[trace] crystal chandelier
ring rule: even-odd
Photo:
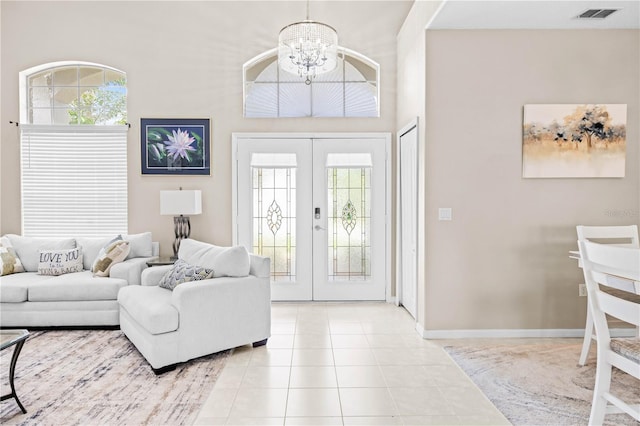
[[[280,68],[290,73],[305,77],[305,83],[310,85],[312,77],[334,70],[337,64],[337,56],[338,38],[336,30],[327,24],[309,20],[309,1],[307,1],[307,20],[293,23],[284,27],[279,34],[278,60]]]

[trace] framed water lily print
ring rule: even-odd
[[[210,119],[161,119],[141,118],[141,160],[142,174],[177,175],[210,175]]]

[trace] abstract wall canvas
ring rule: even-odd
[[[524,106],[523,147],[523,178],[565,178],[588,177],[625,177],[626,134],[627,104],[530,104]]]

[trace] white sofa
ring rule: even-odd
[[[270,336],[271,314],[270,281],[270,259],[244,252],[246,272],[238,273],[228,272],[226,277],[224,272],[237,269],[237,261],[227,256],[228,252],[223,248],[193,240],[187,239],[181,241],[178,257],[189,264],[213,269],[218,277],[183,283],[171,290],[158,286],[161,279],[173,266],[160,266],[147,269],[142,273],[141,286],[129,286],[120,290],[118,297],[120,305],[120,328],[146,359],[157,374],[175,368],[175,364],[224,350],[248,344],[263,345]]]
[[[147,267],[146,262],[157,256],[159,249],[158,243],[152,242],[150,233],[122,236],[130,241],[130,252],[127,259],[112,266],[108,277],[94,277],[90,269],[101,248],[113,238],[72,238],[62,239],[25,237],[16,235],[6,235],[2,239],[8,239],[22,263],[26,272],[0,276],[0,328],[19,327],[58,327],[117,326],[119,322],[119,306],[117,300],[117,294],[120,289],[129,285],[139,285],[142,271]],[[39,249],[68,249],[82,246],[84,271],[55,276],[37,274]]]

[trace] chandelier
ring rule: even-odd
[[[279,32],[278,60],[280,68],[290,73],[305,77],[305,83],[310,84],[312,79],[317,75],[329,72],[335,69],[337,62],[337,54],[338,38],[336,30],[327,24],[309,20],[309,1],[307,1],[307,18],[303,21],[293,23],[286,26]]]

